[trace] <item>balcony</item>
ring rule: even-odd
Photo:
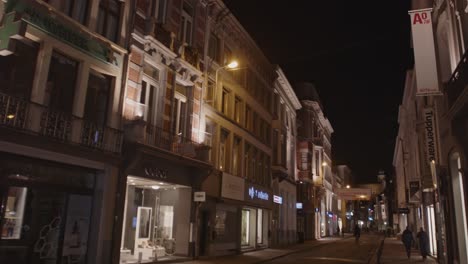
[[[446,88],[448,103],[449,108],[453,108],[452,107],[465,89],[468,83],[468,52],[463,55],[463,56],[453,74],[448,83]]]
[[[209,163],[211,146],[204,144],[195,142],[188,138],[175,134],[170,131],[148,124],[142,120],[130,120],[125,127],[125,133],[127,141],[141,143],[148,146],[153,147],[167,151],[179,156],[197,160],[202,162]],[[206,139],[205,142],[209,142]]]
[[[65,113],[55,111],[45,106],[20,99],[6,94],[0,93],[0,127],[7,127],[20,130],[26,132],[48,137],[60,142],[79,145],[85,147],[113,153],[120,154],[122,145],[123,135],[122,131],[108,127],[102,127],[75,116]]]

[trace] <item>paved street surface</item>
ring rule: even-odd
[[[354,238],[341,240],[329,245],[323,246],[318,246],[314,247],[309,250],[288,255],[265,263],[278,264],[304,264],[308,263],[319,264],[344,263],[367,263],[371,256],[377,249],[381,236],[373,234],[363,234],[358,244],[356,244]]]
[[[395,238],[386,238],[384,244],[384,246],[381,259],[381,263],[386,264],[394,263],[396,264],[411,263],[438,263],[432,258],[428,256],[425,262],[423,261],[421,256],[419,250],[413,249],[411,253],[411,258],[409,259],[407,258],[405,250],[403,245],[401,241],[400,241]]]
[[[377,235],[365,234],[361,237],[360,245],[356,245],[353,237],[349,233],[344,238],[338,237],[324,238],[317,241],[307,241],[306,243],[297,245],[283,249],[268,249],[246,253],[241,255],[231,256],[184,262],[190,264],[236,264],[240,263],[245,264],[269,263],[273,264],[288,263],[353,263],[366,263],[371,254],[375,252],[381,237]]]

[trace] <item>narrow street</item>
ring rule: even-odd
[[[294,264],[295,263],[299,264],[310,263],[318,264],[341,263],[368,263],[368,260],[379,245],[380,237],[373,234],[364,234],[361,237],[359,244],[356,244],[354,238],[351,237],[343,240],[340,240],[326,246],[317,246],[305,251],[288,255],[265,263],[279,264],[282,263]]]

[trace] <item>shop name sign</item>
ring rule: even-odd
[[[103,61],[113,63],[115,62],[115,58],[111,49],[105,45],[69,27],[61,21],[53,17],[45,7],[32,1],[20,0],[9,0],[6,5],[6,14],[14,12],[21,17],[20,19],[42,30],[58,39],[66,41],[77,48],[82,50],[94,57]],[[21,23],[21,21],[8,21],[11,23]],[[8,27],[14,25],[3,25],[3,27]],[[15,15],[13,13],[9,15]],[[4,32],[0,32],[1,35]]]
[[[268,201],[269,199],[269,194],[263,191],[259,190],[252,186],[248,190],[248,194],[251,199],[255,199],[256,198],[262,200]]]
[[[425,109],[424,110],[424,122],[425,126],[426,146],[426,150],[428,161],[429,163],[433,161],[436,161],[436,149],[435,128],[435,123],[434,112],[432,108],[427,108]]]
[[[163,179],[167,179],[168,175],[168,171],[166,170],[161,169],[153,167],[145,167],[144,170],[146,176],[153,178]]]

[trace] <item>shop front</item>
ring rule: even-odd
[[[1,231],[0,244],[0,263],[16,263],[20,264],[33,263],[63,264],[72,263],[82,264],[87,263],[95,263],[96,250],[102,243],[100,236],[100,212],[105,199],[99,200],[95,198],[99,195],[97,191],[104,178],[102,171],[28,157],[4,153],[0,153],[0,201],[1,205],[0,216]]]
[[[270,190],[262,186],[246,182],[244,197],[245,204],[241,209],[241,250],[248,250],[268,247],[269,245],[270,222],[271,216],[273,196]]]
[[[190,257],[192,253],[195,211],[193,200],[193,191],[199,189],[202,171],[193,167],[193,164],[182,163],[161,157],[152,156],[141,153],[133,158],[133,163],[126,169],[125,196],[123,207],[123,217],[120,247],[120,263],[151,263],[166,260],[173,260]]]

